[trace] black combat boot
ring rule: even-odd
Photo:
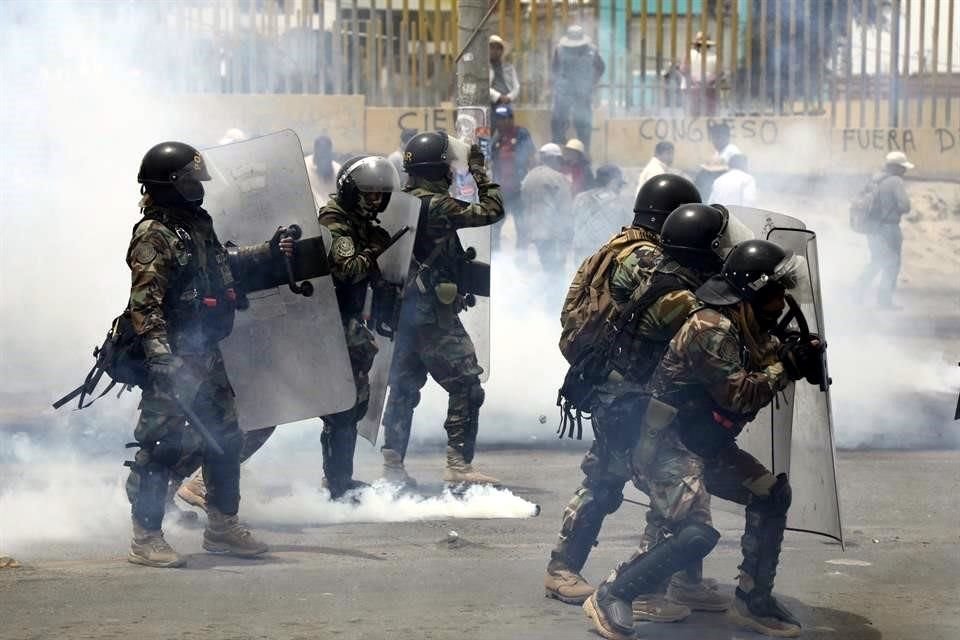
[[[352,479],[354,454],[357,436],[356,426],[346,427],[325,425],[321,438],[322,449],[324,478],[322,486],[329,490],[331,500],[339,500],[351,492],[370,486],[365,483]]]
[[[786,515],[790,502],[790,488],[785,475],[781,474],[768,497],[756,500],[747,506],[745,531],[742,540],[743,561],[741,565],[740,583],[729,616],[740,626],[767,635],[777,637],[796,637],[800,635],[801,625],[791,612],[778,602],[772,593],[786,522]]]
[[[668,577],[694,560],[703,558],[712,550],[721,534],[707,524],[689,524],[676,534],[642,554],[636,555],[602,582],[595,593],[582,605],[586,613],[591,618],[598,633],[609,640],[628,640],[634,636],[634,617],[632,603],[637,596],[656,591]]]

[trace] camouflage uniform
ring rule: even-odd
[[[373,333],[367,328],[362,315],[369,285],[380,276],[375,258],[389,245],[390,235],[386,230],[369,220],[345,210],[332,198],[319,212],[319,222],[331,232],[332,242],[329,257],[357,393],[357,402],[351,409],[322,417],[324,424],[322,440],[324,474],[332,493],[338,493],[348,485],[352,477],[358,423],[367,412],[370,390],[368,375],[378,351]]]
[[[467,464],[473,459],[478,427],[478,416],[484,397],[479,377],[482,373],[472,341],[457,315],[463,308],[463,297],[458,294],[450,301],[440,300],[440,292],[456,282],[464,251],[456,233],[456,229],[492,225],[504,217],[503,199],[499,187],[479,171],[473,175],[478,182],[479,202],[472,204],[463,203],[448,196],[446,181],[429,181],[419,176],[411,176],[406,191],[426,202],[426,215],[419,225],[412,269],[417,269],[433,256],[432,261],[411,286],[404,302],[389,379],[390,391],[383,418],[385,433],[384,449],[396,451],[403,459],[410,437],[413,414],[428,374],[449,394],[447,418],[444,424],[450,448],[460,454]]]
[[[710,524],[710,494],[747,506],[748,523],[753,518],[778,518],[785,524],[786,506],[778,505],[782,512],[772,512],[767,504],[776,485],[785,484],[785,477],[780,482],[759,461],[736,445],[735,438],[742,428],[788,384],[789,379],[776,355],[778,340],[760,331],[746,303],[730,307],[700,309],[691,314],[675,336],[650,382],[650,389],[655,397],[678,409],[676,420],[661,433],[654,460],[646,472],[645,485],[651,500],[647,531],[641,549],[641,553],[688,523]],[[743,539],[745,561],[741,568],[754,577],[757,570],[748,557],[769,540],[759,540],[748,530]]]
[[[563,512],[561,530],[557,544],[551,554],[548,572],[567,570],[579,573],[584,564],[606,516],[616,511],[622,502],[624,485],[631,479],[630,456],[638,435],[638,411],[642,408],[646,396],[642,382],[633,378],[628,371],[615,369],[607,380],[596,389],[596,404],[591,418],[596,437],[580,466],[586,476]],[[645,230],[630,228],[631,232],[640,233],[641,238],[635,246],[616,257],[616,264],[610,276],[610,293],[618,308],[622,308],[634,296],[642,295],[662,256],[658,236]],[[625,347],[640,326],[631,327],[623,341]]]
[[[236,515],[239,504],[239,455],[242,439],[238,424],[233,390],[228,380],[217,343],[231,331],[235,311],[233,281],[226,254],[215,233],[209,215],[200,208],[189,210],[148,205],[144,210],[144,219],[135,226],[126,259],[133,275],[128,310],[136,334],[164,346],[184,361],[184,376],[189,376],[196,392],[191,406],[223,449],[222,456],[206,449],[200,437],[186,426],[185,415],[171,396],[149,384],[144,386],[135,438],[139,447],[126,484],[135,522],[146,530],[159,530],[163,519],[165,498],[171,474],[181,476],[202,463],[209,487],[208,501],[224,515]]]
[[[354,452],[357,435],[357,424],[367,412],[370,391],[368,375],[378,350],[372,332],[367,328],[362,316],[369,284],[378,277],[376,258],[390,242],[389,233],[371,221],[344,210],[334,198],[329,200],[318,212],[319,223],[328,228],[332,237],[329,253],[329,263],[342,320],[357,393],[357,401],[351,409],[322,417],[324,427],[321,437],[324,475],[333,494],[341,493],[347,488],[352,477]],[[242,463],[263,446],[274,431],[274,426],[245,433],[240,458]]]

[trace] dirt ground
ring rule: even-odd
[[[16,556],[24,567],[0,570],[0,639],[68,638],[381,639],[551,639],[596,638],[579,608],[543,598],[543,570],[558,527],[561,509],[579,480],[577,467],[585,443],[567,443],[562,448],[481,452],[479,460],[523,496],[543,506],[541,516],[533,518],[332,525],[315,528],[308,520],[281,526],[261,521],[252,522],[273,549],[264,559],[246,561],[203,554],[198,530],[176,529],[169,538],[190,560],[184,569],[157,570],[125,563],[126,531],[121,528],[98,537],[39,544],[18,544]],[[960,561],[958,528],[960,453],[895,453],[860,452],[842,454],[838,463],[847,550],[816,536],[787,532],[777,591],[804,623],[804,638],[856,640],[951,640],[960,636]],[[627,503],[608,520],[584,574],[594,582],[630,553],[643,521],[643,508]],[[677,625],[642,625],[639,638],[748,640],[761,637],[731,628],[722,614],[697,614]],[[724,537],[706,563],[706,572],[731,592],[738,561],[742,516],[717,511],[716,522]],[[306,451],[291,460],[281,475],[252,461],[250,474],[268,479],[273,492],[282,494],[290,482],[315,480],[319,451]],[[410,470],[424,482],[440,478],[440,453],[426,452],[412,456]],[[377,457],[364,446],[358,477],[375,477]],[[447,541],[450,529],[459,532],[456,544]],[[626,497],[641,500],[643,496],[630,488]],[[0,478],[15,471],[0,465]]]

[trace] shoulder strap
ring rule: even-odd
[[[671,292],[690,288],[688,284],[675,274],[657,272],[641,295],[631,299],[621,310],[615,320],[615,328],[617,332],[622,331],[633,316],[642,312],[664,295]]]

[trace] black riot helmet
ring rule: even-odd
[[[168,205],[181,198],[185,203],[196,204],[203,203],[204,189],[201,182],[211,180],[204,159],[198,150],[186,143],[170,141],[155,145],[143,157],[137,179],[151,195],[157,196],[160,201],[166,200]]]
[[[439,168],[447,169],[453,159],[450,157],[449,138],[445,132],[436,131],[434,132],[425,132],[418,134],[409,140],[404,147],[403,160],[403,168],[409,174],[421,176],[424,170],[433,171]]]
[[[701,203],[702,199],[698,190],[692,182],[685,178],[675,174],[665,173],[653,177],[642,185],[635,200],[633,226],[642,227],[654,232],[659,233],[664,221],[669,214],[681,205],[693,203]]]
[[[710,205],[699,203],[681,205],[669,214],[664,221],[660,231],[661,245],[664,253],[682,265],[704,271],[716,272],[720,270],[726,253],[732,247],[724,240],[730,218],[728,211],[720,205]]]
[[[783,291],[794,289],[805,275],[804,263],[802,259],[786,251],[776,244],[765,240],[751,239],[740,243],[731,250],[723,264],[720,273],[712,277],[696,291],[697,297],[709,304],[728,307],[741,301],[752,302],[760,298],[766,288],[779,288]]]
[[[341,167],[336,179],[338,204],[348,211],[357,212],[364,217],[375,218],[389,206],[391,192],[400,190],[399,176],[395,167],[388,159],[380,156],[357,156],[350,159]]]

